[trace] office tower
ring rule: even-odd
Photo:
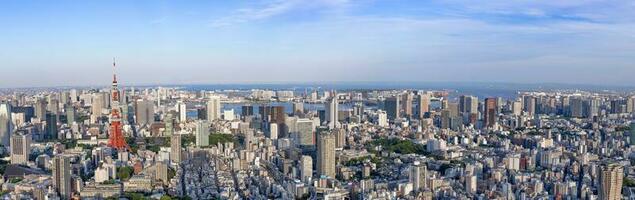
[[[135,113],[137,124],[142,125],[149,125],[154,122],[154,106],[152,102],[153,101],[142,99],[138,100],[137,100],[136,104]]]
[[[106,103],[104,101],[104,94],[100,92],[93,94],[93,96],[91,102],[91,113],[96,116],[101,116],[102,114],[102,110],[105,106]]]
[[[71,89],[69,93],[70,103],[73,103],[78,101],[78,96],[79,98],[78,91],[75,89]]]
[[[400,117],[400,111],[399,98],[394,96],[393,97],[389,97],[384,100],[384,106],[389,119],[392,120],[394,120]]]
[[[173,163],[179,164],[181,161],[182,150],[181,147],[181,138],[180,134],[173,134],[171,137],[171,148],[170,157]]]
[[[514,101],[512,104],[512,112],[515,116],[519,116],[522,115],[522,102],[520,101]]]
[[[377,115],[378,113],[378,120],[377,122],[379,126],[383,127],[387,127],[388,125],[388,121],[386,112],[382,110],[378,110]]]
[[[279,131],[278,128],[278,124],[274,123],[270,123],[269,128],[269,135],[268,135],[270,139],[274,140],[278,139],[278,135]]]
[[[65,104],[65,109],[67,122],[70,126],[74,121],[75,123],[76,117],[76,110],[74,106],[70,105],[67,104],[66,106]]]
[[[10,146],[11,152],[11,156],[10,154],[12,164],[19,164],[26,165],[29,159],[30,152],[30,148],[32,137],[27,131],[23,130],[17,130],[11,137]]]
[[[164,120],[165,127],[164,136],[169,136],[173,135],[174,131],[174,119],[171,113],[169,113],[165,115]]]
[[[426,113],[429,112],[430,99],[429,95],[424,93],[425,94],[419,94],[418,99],[419,111],[418,116],[419,114],[419,119],[424,119]]]
[[[0,143],[6,147],[7,147],[11,144],[9,144],[10,136],[13,130],[13,125],[11,117],[11,106],[10,104],[5,102],[6,103],[0,103]]]
[[[459,112],[462,113],[469,113],[474,114],[478,113],[478,98],[474,96],[468,96],[464,95],[459,97]]]
[[[339,122],[338,121],[338,103],[337,96],[338,95],[333,92],[332,97],[331,97],[326,100],[325,109],[326,118],[328,127],[332,129],[337,127]]]
[[[427,169],[425,164],[421,164],[419,161],[415,161],[411,167],[410,166],[409,178],[410,184],[411,182],[413,186],[413,190],[418,191],[424,190],[426,187],[426,179]]]
[[[70,199],[72,194],[71,191],[71,176],[70,159],[63,155],[58,155],[54,157],[52,165],[52,173],[53,185],[56,190],[59,194],[62,199]]]
[[[304,118],[300,118],[302,119],[298,119],[295,123],[295,128],[298,134],[299,140],[298,139],[298,144],[302,147],[313,147],[315,144],[314,135],[315,127],[312,120]]]
[[[325,130],[319,132],[317,159],[317,171],[318,175],[323,176],[332,177],[330,178],[335,178],[336,173],[335,168],[336,163],[335,162],[335,135],[329,131]]]
[[[451,111],[448,109],[443,109],[441,112],[441,128],[444,129],[449,129],[451,124]]]
[[[254,107],[251,105],[245,105],[241,107],[241,116],[245,117],[248,116],[253,116],[254,114]]]
[[[302,181],[307,182],[311,180],[313,173],[312,175],[313,169],[313,162],[311,157],[309,156],[303,155],[300,160],[300,176]]]
[[[200,147],[209,146],[210,124],[207,121],[203,120],[198,120],[196,124],[196,143],[197,147]]]
[[[524,96],[523,99],[523,108],[526,113],[530,116],[534,115],[536,111],[536,98],[532,96]]]
[[[472,194],[475,194],[477,190],[477,177],[474,175],[467,175],[469,176],[465,177],[465,191]]]
[[[302,102],[293,102],[292,106],[293,110],[293,113],[296,114],[300,114],[304,112],[304,103]]]
[[[483,119],[484,123],[484,127],[489,128],[493,128],[496,124],[497,110],[498,112],[497,106],[497,102],[496,98],[486,98],[485,101],[484,115]]]
[[[411,92],[407,92],[402,96],[402,100],[403,104],[401,106],[403,107],[401,108],[404,112],[404,115],[409,118],[412,117],[412,109],[413,99],[413,95]]]
[[[34,106],[35,114],[36,118],[42,121],[44,121],[46,116],[46,101],[45,101],[41,99],[37,99],[37,100]]]
[[[156,170],[155,174],[156,178],[155,179],[160,181],[165,185],[169,184],[168,175],[168,164],[162,161],[158,161],[157,163],[156,161]]]
[[[208,101],[207,104],[207,118],[210,122],[221,119],[221,108],[220,97],[216,96],[211,96]]]
[[[179,115],[179,119],[178,117],[179,122],[186,122],[187,118],[187,107],[185,103],[181,101],[179,101],[175,106],[177,111]]]
[[[606,200],[618,200],[622,199],[622,193],[621,195],[623,181],[624,171],[623,166],[617,163],[612,163],[610,164],[603,164],[600,169],[600,176],[599,195],[599,199]]]
[[[578,97],[573,97],[575,98],[570,98],[569,107],[570,111],[569,112],[571,117],[582,118],[584,117],[584,101],[582,98]]]
[[[120,98],[120,93],[118,89],[118,85],[116,77],[116,74],[113,73],[113,78],[111,92],[111,106],[110,119],[109,140],[108,145],[113,148],[114,148],[120,151],[125,150],[128,146],[125,140],[122,129],[123,125],[121,121],[121,116],[120,114],[121,110],[119,106]],[[113,69],[116,65],[113,58]]]
[[[631,96],[632,97],[628,97],[627,100],[626,110],[628,113],[632,113],[635,112],[635,97]]]
[[[343,148],[346,144],[346,130],[344,129],[338,128],[340,129],[335,129],[335,138],[336,138],[335,142],[335,146],[337,150],[342,150]]]
[[[58,133],[57,120],[57,116],[49,112],[47,112],[46,115],[46,134],[44,139],[58,139]]]

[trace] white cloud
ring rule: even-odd
[[[348,0],[275,0],[273,1],[268,1],[259,6],[246,8],[241,8],[237,10],[232,14],[212,21],[210,26],[217,27],[228,26],[256,20],[261,20],[285,14],[286,13],[300,10],[321,9],[331,9],[344,7],[351,2]]]

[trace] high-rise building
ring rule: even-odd
[[[210,129],[209,131],[210,126],[208,122],[204,120],[198,120],[196,124],[196,143],[197,147],[200,147],[209,146],[209,141]]]
[[[338,108],[339,106],[337,94],[333,93],[330,98],[326,99],[325,110],[326,117],[328,127],[332,129],[337,127],[339,122],[338,121]]]
[[[242,105],[241,112],[241,116],[245,117],[248,116],[253,116],[254,114],[254,107],[251,105],[244,105],[243,107]]]
[[[403,101],[402,99],[403,104],[402,105],[401,104],[404,115],[409,118],[412,117],[412,112],[413,98],[413,94],[410,92],[408,92],[403,95],[402,96]]]
[[[484,127],[491,128],[492,128],[496,125],[497,111],[498,111],[497,102],[496,98],[486,98],[485,101],[484,115],[483,119],[484,123]]]
[[[166,185],[169,183],[168,176],[168,164],[163,161],[157,161],[156,164],[155,179],[162,182],[165,186]]]
[[[46,133],[44,139],[58,139],[58,131],[57,120],[57,116],[49,112],[47,112],[45,116],[46,120]]]
[[[388,121],[386,112],[382,110],[378,110],[377,113],[378,117],[377,122],[379,126],[383,127],[387,127],[388,125]]]
[[[335,168],[336,163],[335,162],[335,135],[328,131],[324,130],[319,132],[317,159],[317,171],[318,175],[323,176],[332,177],[330,178],[335,178],[336,173]]]
[[[38,99],[35,104],[34,107],[35,113],[35,117],[41,121],[44,121],[46,116],[46,101],[41,99]]]
[[[54,157],[52,165],[52,173],[53,185],[56,190],[62,199],[66,200],[71,198],[72,193],[71,192],[71,177],[70,158],[63,155],[58,155]]]
[[[30,148],[32,137],[30,133],[24,130],[19,130],[12,134],[10,144],[11,153],[10,155],[12,164],[19,164],[26,165],[29,159],[30,152]]]
[[[313,162],[311,157],[309,156],[303,155],[300,160],[300,174],[301,180],[307,182],[310,180],[311,180],[313,171]]]
[[[110,121],[109,138],[108,145],[113,148],[118,149],[116,150],[122,151],[128,148],[122,129],[123,125],[121,121],[121,109],[119,105],[120,101],[120,94],[116,77],[116,74],[113,74],[113,78],[111,92],[111,104]],[[113,69],[116,65],[113,59]]]
[[[474,96],[468,96],[464,95],[459,97],[459,112],[464,113],[469,113],[474,114],[478,113],[478,98]]]
[[[477,190],[477,177],[474,175],[467,175],[469,176],[465,177],[465,191],[472,194],[475,194]]]
[[[66,103],[65,108],[67,122],[70,126],[74,121],[75,123],[76,115],[76,110],[74,106],[67,104]]]
[[[179,119],[178,117],[179,122],[186,122],[187,118],[187,107],[185,103],[181,101],[179,101],[175,106],[177,111],[179,115]]]
[[[136,121],[138,125],[149,125],[154,122],[154,104],[151,100],[140,99],[136,101],[135,112]]]
[[[301,147],[314,147],[315,143],[314,135],[315,129],[315,127],[312,120],[304,118],[302,118],[295,121],[295,129],[297,132],[299,138],[298,143]]]
[[[296,114],[300,114],[304,112],[304,103],[302,102],[293,102],[292,107],[293,109],[293,113]]]
[[[536,98],[533,96],[524,96],[523,99],[523,108],[527,115],[533,116],[535,114],[536,110]]]
[[[10,145],[9,139],[10,141],[10,136],[13,130],[13,125],[11,117],[11,105],[8,103],[0,103],[0,143],[6,147]]]
[[[419,119],[423,119],[424,118],[426,113],[429,112],[430,98],[428,94],[419,94],[418,100],[419,110],[418,116],[419,114]]]
[[[426,187],[426,178],[427,170],[425,164],[421,164],[419,161],[415,161],[411,167],[410,166],[409,178],[410,184],[411,182],[413,186],[413,190],[418,191],[424,190]]]
[[[171,150],[170,157],[172,162],[178,164],[181,162],[182,151],[181,146],[181,135],[179,134],[173,134],[171,137]]]
[[[216,96],[211,96],[208,101],[207,104],[207,118],[210,122],[221,119],[221,108],[220,97]]]
[[[392,96],[394,97],[389,97],[384,100],[384,106],[389,119],[392,120],[396,119],[400,117],[400,110],[399,97]]]
[[[624,168],[622,165],[615,163],[609,164],[603,164],[600,169],[600,176],[599,195],[599,199],[606,200],[618,200],[622,199],[622,193],[621,195],[623,180],[624,172]]]
[[[163,120],[165,125],[164,136],[170,136],[174,134],[174,119],[172,114],[171,113],[167,113],[169,114],[166,114]]]

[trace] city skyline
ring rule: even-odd
[[[259,83],[286,82],[383,82],[396,80],[406,82],[480,82],[553,83],[634,86],[635,82],[629,75],[635,73],[632,54],[635,50],[635,15],[632,11],[635,4],[625,1],[568,1],[546,2],[520,1],[490,1],[477,3],[465,1],[420,1],[277,0],[245,2],[172,2],[150,1],[126,2],[3,2],[0,11],[0,24],[6,30],[0,34],[2,69],[0,87],[82,86],[103,85],[110,79],[110,58],[117,56],[119,77],[129,85]]]

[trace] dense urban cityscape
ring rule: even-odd
[[[0,1],[0,200],[458,200],[635,200],[635,7],[635,0],[232,0],[228,1],[164,0],[18,0]]]
[[[197,199],[535,199],[635,199],[635,169],[631,164],[635,156],[631,148],[635,143],[635,96],[625,92],[568,90],[518,91],[512,99],[494,96],[482,98],[452,90],[392,89],[347,89],[338,91],[319,88],[296,88],[287,90],[249,89],[191,90],[180,87],[120,87],[115,74],[110,88],[56,89],[4,89],[0,98],[0,137],[3,147],[1,165],[3,199]]]

